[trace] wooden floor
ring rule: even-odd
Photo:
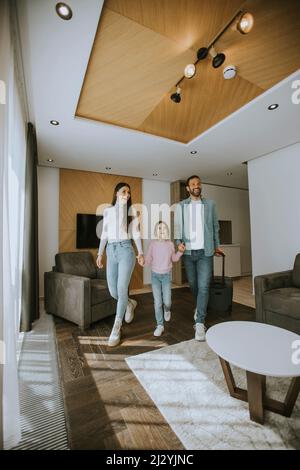
[[[106,344],[114,320],[113,316],[94,324],[92,328],[82,333],[75,325],[56,318],[57,341],[62,382],[63,385],[70,449],[156,449],[166,450],[183,449],[182,445],[125,362],[126,357],[194,338],[193,321],[193,311],[194,303],[188,288],[173,289],[172,321],[166,326],[164,335],[160,338],[153,337],[153,331],[155,327],[152,294],[141,294],[133,297],[139,302],[133,324],[122,326],[122,342],[118,347],[108,348]],[[207,318],[207,326],[226,320],[254,320],[254,309],[234,302],[232,314],[228,316],[209,314]]]

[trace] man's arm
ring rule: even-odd
[[[220,242],[219,235],[219,223],[217,211],[215,202],[213,202],[213,232],[214,246],[215,250],[219,249]]]
[[[179,245],[182,241],[183,228],[182,225],[182,208],[181,204],[177,203],[176,206],[174,213],[174,238],[176,245]]]

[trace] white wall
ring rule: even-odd
[[[202,192],[203,196],[212,199],[216,202],[218,216],[219,220],[232,220],[232,243],[238,243],[241,247],[241,274],[246,275],[252,273],[251,258],[250,220],[249,201],[249,195],[248,191],[234,188],[227,188],[202,183]]]
[[[142,179],[142,194],[143,204],[147,207],[148,211],[148,225],[150,229],[151,204],[161,204],[165,203],[169,205],[170,203],[170,183],[166,182],[150,180]],[[145,267],[143,271],[143,280],[144,284],[151,284],[151,267]],[[144,249],[145,254],[149,245],[149,240],[144,239],[143,245]],[[143,213],[143,226],[147,226],[147,222],[145,219],[145,213]]]
[[[40,291],[40,297],[44,297],[44,272],[47,271],[52,270],[55,260],[55,255],[58,251],[59,243],[59,169],[38,166],[38,214],[39,220],[38,224],[39,228],[39,275],[40,283],[39,287]]]
[[[251,232],[252,244],[253,275],[262,274],[290,269],[293,265],[296,253],[300,252],[300,143],[290,146],[249,162],[248,167],[249,190],[250,196]]]

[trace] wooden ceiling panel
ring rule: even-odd
[[[223,51],[230,62],[237,65],[239,75],[260,87],[266,90],[300,68],[300,0],[247,0],[243,5],[243,9],[252,13],[254,17],[254,25],[252,31],[246,35],[242,35],[232,28],[227,30],[216,44],[218,50]]]
[[[107,0],[103,9],[78,105],[76,115],[134,129],[186,143],[223,119],[296,70],[300,68],[300,0]],[[206,46],[241,8],[254,14],[254,28],[247,36],[237,32],[235,26],[230,27],[215,44],[216,51],[226,53],[226,62],[218,69],[212,68],[210,56],[197,64],[197,73],[194,79],[181,81],[182,99],[180,105],[170,101],[170,94],[175,91],[175,85],[182,76],[185,65],[196,60],[196,52],[199,47]],[[239,72],[233,80],[224,80],[222,74],[223,66],[234,64]]]
[[[147,118],[139,129],[139,130],[162,136],[167,136],[171,139],[187,143],[188,142],[256,97],[263,92],[263,90],[238,76],[231,80],[224,80],[221,69],[212,69],[210,62],[204,62],[193,80],[185,80],[182,86],[182,99],[179,105],[170,100],[170,91],[158,106]]]
[[[195,51],[187,50],[177,43],[141,25],[110,10],[106,9],[102,15],[99,30],[96,37],[76,113],[79,116],[135,128],[139,126],[160,101],[167,90],[179,79],[185,64],[195,60]]]
[[[199,47],[206,46],[223,26],[239,9],[244,0],[106,0],[105,5],[106,7],[147,27],[177,42],[187,48],[192,48],[197,51]]]

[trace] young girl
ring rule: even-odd
[[[142,249],[141,237],[138,226],[138,219],[129,215],[132,202],[130,186],[126,183],[118,183],[115,188],[113,195],[112,206],[104,210],[103,218],[103,227],[97,260],[97,267],[103,268],[102,258],[105,247],[107,243],[106,253],[107,257],[107,280],[109,289],[111,296],[117,300],[116,316],[113,328],[108,341],[108,346],[116,346],[120,343],[122,321],[125,315],[125,320],[128,324],[133,320],[134,310],[137,304],[135,300],[128,298],[128,289],[131,277],[135,264],[135,253],[133,248],[131,239],[134,239],[138,252],[138,263],[143,267],[144,259]]]
[[[155,314],[157,326],[154,332],[154,336],[161,336],[164,330],[164,321],[170,321],[171,315],[171,276],[172,262],[178,261],[185,250],[185,246],[182,243],[178,245],[178,251],[176,254],[173,242],[169,240],[169,230],[168,226],[165,222],[159,221],[156,225],[154,231],[156,239],[151,241],[145,259],[145,265],[150,265],[152,272],[152,288],[154,300]],[[163,305],[164,307],[164,316],[163,313]]]

